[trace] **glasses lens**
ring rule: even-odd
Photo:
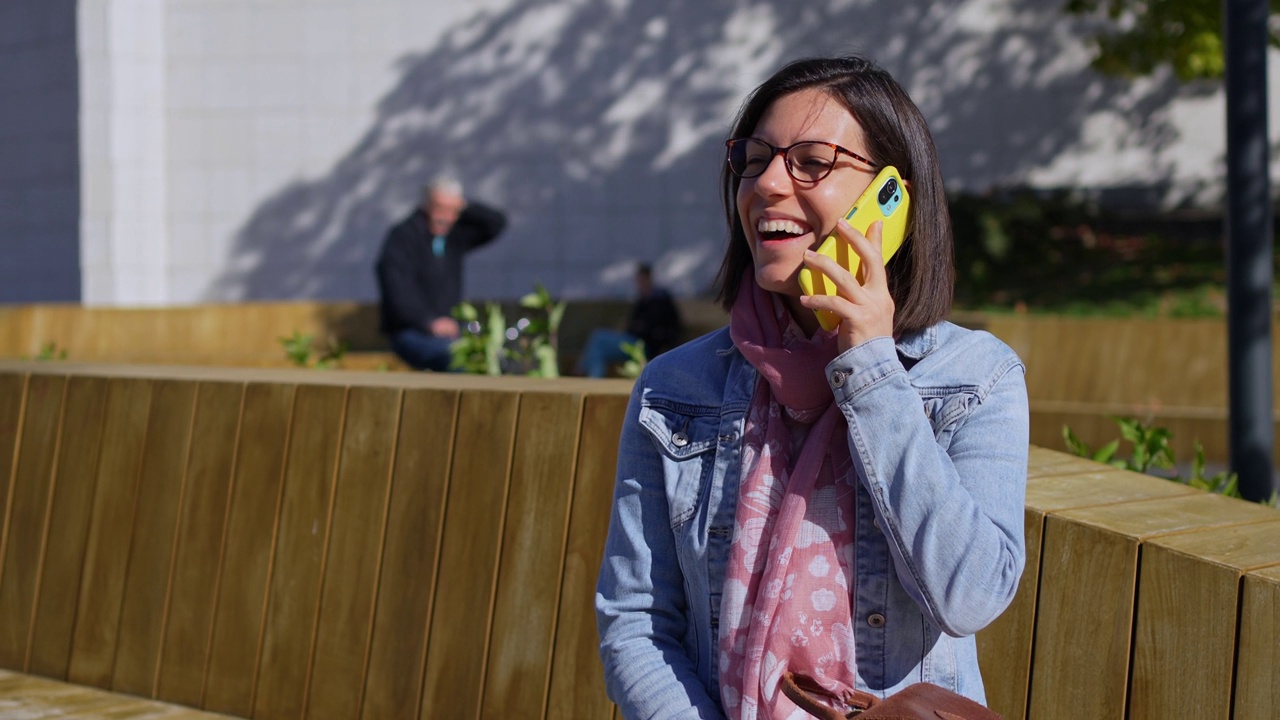
[[[830,173],[835,163],[837,152],[835,148],[827,144],[819,142],[804,142],[791,147],[787,155],[787,164],[790,174],[797,180],[804,182],[817,182]]]
[[[773,148],[767,144],[752,138],[743,138],[731,141],[728,145],[728,163],[731,171],[740,177],[749,178],[762,174],[774,155]]]

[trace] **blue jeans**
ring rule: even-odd
[[[598,378],[605,377],[609,364],[626,361],[629,357],[622,349],[623,344],[636,342],[638,338],[630,333],[607,329],[595,329],[590,334],[578,365],[579,372],[588,377]]]
[[[410,328],[399,331],[390,337],[390,344],[393,351],[410,366],[418,370],[448,371],[452,356],[450,349],[451,339],[433,336],[419,330]]]

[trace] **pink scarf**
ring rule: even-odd
[[[758,287],[752,275],[746,276],[732,310],[730,328],[733,341],[762,377],[746,421],[737,515],[723,593],[719,636],[721,700],[729,720],[790,718],[798,709],[777,687],[783,670],[805,673],[836,693],[853,688],[856,674],[851,609],[854,546],[851,460],[845,438],[846,423],[825,380],[825,366],[837,355],[834,334],[821,331],[807,340],[778,299]]]

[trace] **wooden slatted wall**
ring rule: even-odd
[[[252,718],[519,717],[612,718],[613,707],[604,696],[594,628],[593,591],[611,499],[614,455],[630,384],[620,381],[544,381],[288,371],[140,370],[11,363],[0,368],[0,667]]]
[[[0,667],[252,718],[613,718],[597,658],[592,593],[608,518],[618,434],[630,387],[624,382],[309,372],[80,367],[66,364],[0,363]],[[1280,699],[1280,513],[1032,447],[1026,507],[1027,568],[1013,606],[978,638],[990,704],[1007,718],[1162,717],[1193,706],[1213,717],[1265,717]]]
[[[1033,446],[1030,455],[1025,524],[1028,559],[1017,597],[1008,611],[978,635],[979,653],[990,706],[1008,720],[1033,719],[1175,717],[1195,707],[1197,716],[1251,718],[1273,717],[1275,704],[1266,705],[1280,686],[1280,664],[1275,662],[1280,633],[1280,512],[1260,505],[1204,493],[1176,483],[1116,469]]]

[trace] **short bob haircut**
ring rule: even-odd
[[[894,336],[918,331],[945,319],[950,313],[954,280],[953,244],[949,213],[936,151],[926,123],[918,108],[890,74],[868,59],[852,56],[846,57],[801,59],[784,66],[749,95],[740,111],[730,138],[749,137],[770,105],[782,97],[805,89],[821,89],[846,108],[862,127],[871,159],[877,166],[894,165],[910,185],[912,206],[906,241],[887,266],[888,284],[895,305]],[[741,180],[730,172],[726,161],[721,177],[724,208],[729,230],[728,247],[717,278],[719,303],[727,310],[732,307],[742,284],[744,273],[754,265],[735,202]]]

